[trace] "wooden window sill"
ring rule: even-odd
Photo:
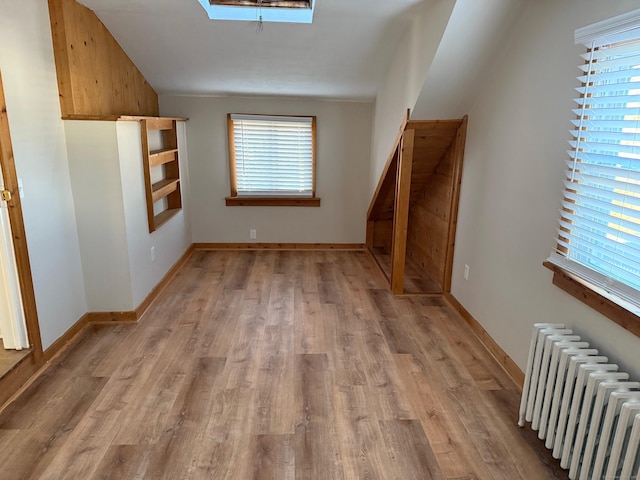
[[[602,295],[584,283],[580,281],[574,276],[560,267],[546,260],[543,265],[554,272],[553,280],[553,284],[600,313],[640,338],[640,318],[636,315],[610,299]]]
[[[309,197],[225,197],[226,206],[290,206],[313,207],[320,207],[320,198],[316,197],[311,198]]]

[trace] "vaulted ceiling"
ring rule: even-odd
[[[404,32],[417,11],[437,0],[317,0],[313,24],[265,23],[260,32],[255,22],[211,21],[197,0],[79,0],[83,4],[94,10],[158,93],[195,94],[277,95],[356,100],[373,100]]]

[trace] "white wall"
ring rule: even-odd
[[[43,346],[48,347],[86,312],[85,295],[73,203],[67,163],[64,133],[60,110],[47,3],[43,0],[0,0],[0,68],[3,78],[17,171],[24,184],[25,197],[22,201],[25,225]]]
[[[130,286],[131,282],[124,215],[116,122],[67,120],[65,126],[71,183],[74,200],[82,264],[85,282],[87,309],[92,312],[131,311],[134,307]]]
[[[144,174],[141,156],[141,145],[140,124],[136,122],[117,122],[118,146],[120,157],[120,170],[126,229],[126,246],[128,250],[133,308],[137,308],[151,291],[191,245],[191,230],[189,197],[190,193],[188,165],[188,154],[186,142],[186,129],[191,127],[183,122],[178,122],[178,142],[181,178],[182,210],[154,232],[149,234],[144,183]],[[151,246],[155,247],[156,257],[155,262],[151,260]]]
[[[249,229],[257,229],[257,242],[334,243],[364,243],[366,210],[368,206],[367,191],[371,139],[372,105],[367,103],[349,103],[313,100],[277,98],[195,97],[160,96],[160,110],[163,115],[176,115],[189,117],[187,136],[188,143],[194,242],[249,242]],[[229,173],[227,139],[227,113],[315,115],[317,119],[317,194],[321,199],[321,207],[226,207],[224,198],[229,195]]]
[[[638,7],[637,0],[606,2],[598,0],[539,0],[527,3],[527,9],[505,44],[502,61],[492,75],[478,80],[475,106],[470,110],[454,264],[452,292],[521,368],[525,369],[530,333],[534,322],[563,320],[640,380],[639,339],[552,285],[552,273],[541,265],[554,245],[571,113],[577,80],[580,47],[574,46],[573,32],[577,28]],[[464,264],[470,265],[469,281],[463,279]]]
[[[478,80],[492,75],[492,67],[496,62],[495,53],[505,41],[505,36],[511,32],[514,21],[521,16],[526,0],[456,0],[455,5],[411,115],[412,119],[441,119],[460,118],[467,114],[475,96]]]
[[[425,4],[424,10],[414,18],[403,38],[378,92],[375,105],[372,146],[371,168],[369,180],[368,202],[375,190],[398,133],[399,129],[408,109],[413,109],[422,88],[455,4],[457,0],[436,0]]]
[[[71,120],[65,122],[69,161],[80,243],[81,256],[86,288],[87,308],[89,312],[127,312],[135,310],[169,270],[191,245],[191,234],[188,209],[189,181],[184,122],[178,124],[181,173],[181,189],[184,201],[182,210],[153,233],[149,234],[147,214],[140,123],[135,121],[81,121]],[[155,261],[151,257],[151,246],[156,250]]]

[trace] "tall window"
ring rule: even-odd
[[[315,117],[297,117],[231,114],[228,117],[231,196],[226,200],[241,199],[244,205],[256,198],[273,205],[273,199],[281,199],[281,204],[307,204],[316,198],[315,185]],[[295,201],[286,203],[286,199]]]
[[[631,304],[630,310],[637,314],[640,310],[640,9],[625,15],[581,29],[576,31],[576,43],[585,45],[586,49],[582,56],[580,83],[571,133],[569,156],[567,164],[564,195],[558,227],[557,248],[550,257],[550,261],[613,296]]]

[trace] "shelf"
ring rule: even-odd
[[[163,198],[176,191],[180,179],[175,179],[164,179],[152,185],[152,197],[154,203]]]
[[[175,215],[181,209],[182,205],[180,186],[179,155],[177,137],[177,118],[140,117],[143,165],[145,180],[145,187],[149,233],[153,232]],[[150,141],[156,139],[157,133],[152,137],[148,136],[151,131],[160,132],[160,142],[152,152],[150,148]],[[159,181],[152,183],[152,167],[162,167],[161,171],[154,170],[154,179],[159,172],[163,177]],[[163,210],[156,214],[159,205],[157,202],[165,200],[162,205]]]
[[[149,160],[150,166],[157,166],[165,164],[177,160],[176,154],[179,150],[176,148],[171,148],[167,149],[151,152],[149,156]]]
[[[156,229],[158,228],[178,213],[180,212],[181,208],[175,208],[171,209],[167,209],[162,212],[154,217],[154,222]]]

